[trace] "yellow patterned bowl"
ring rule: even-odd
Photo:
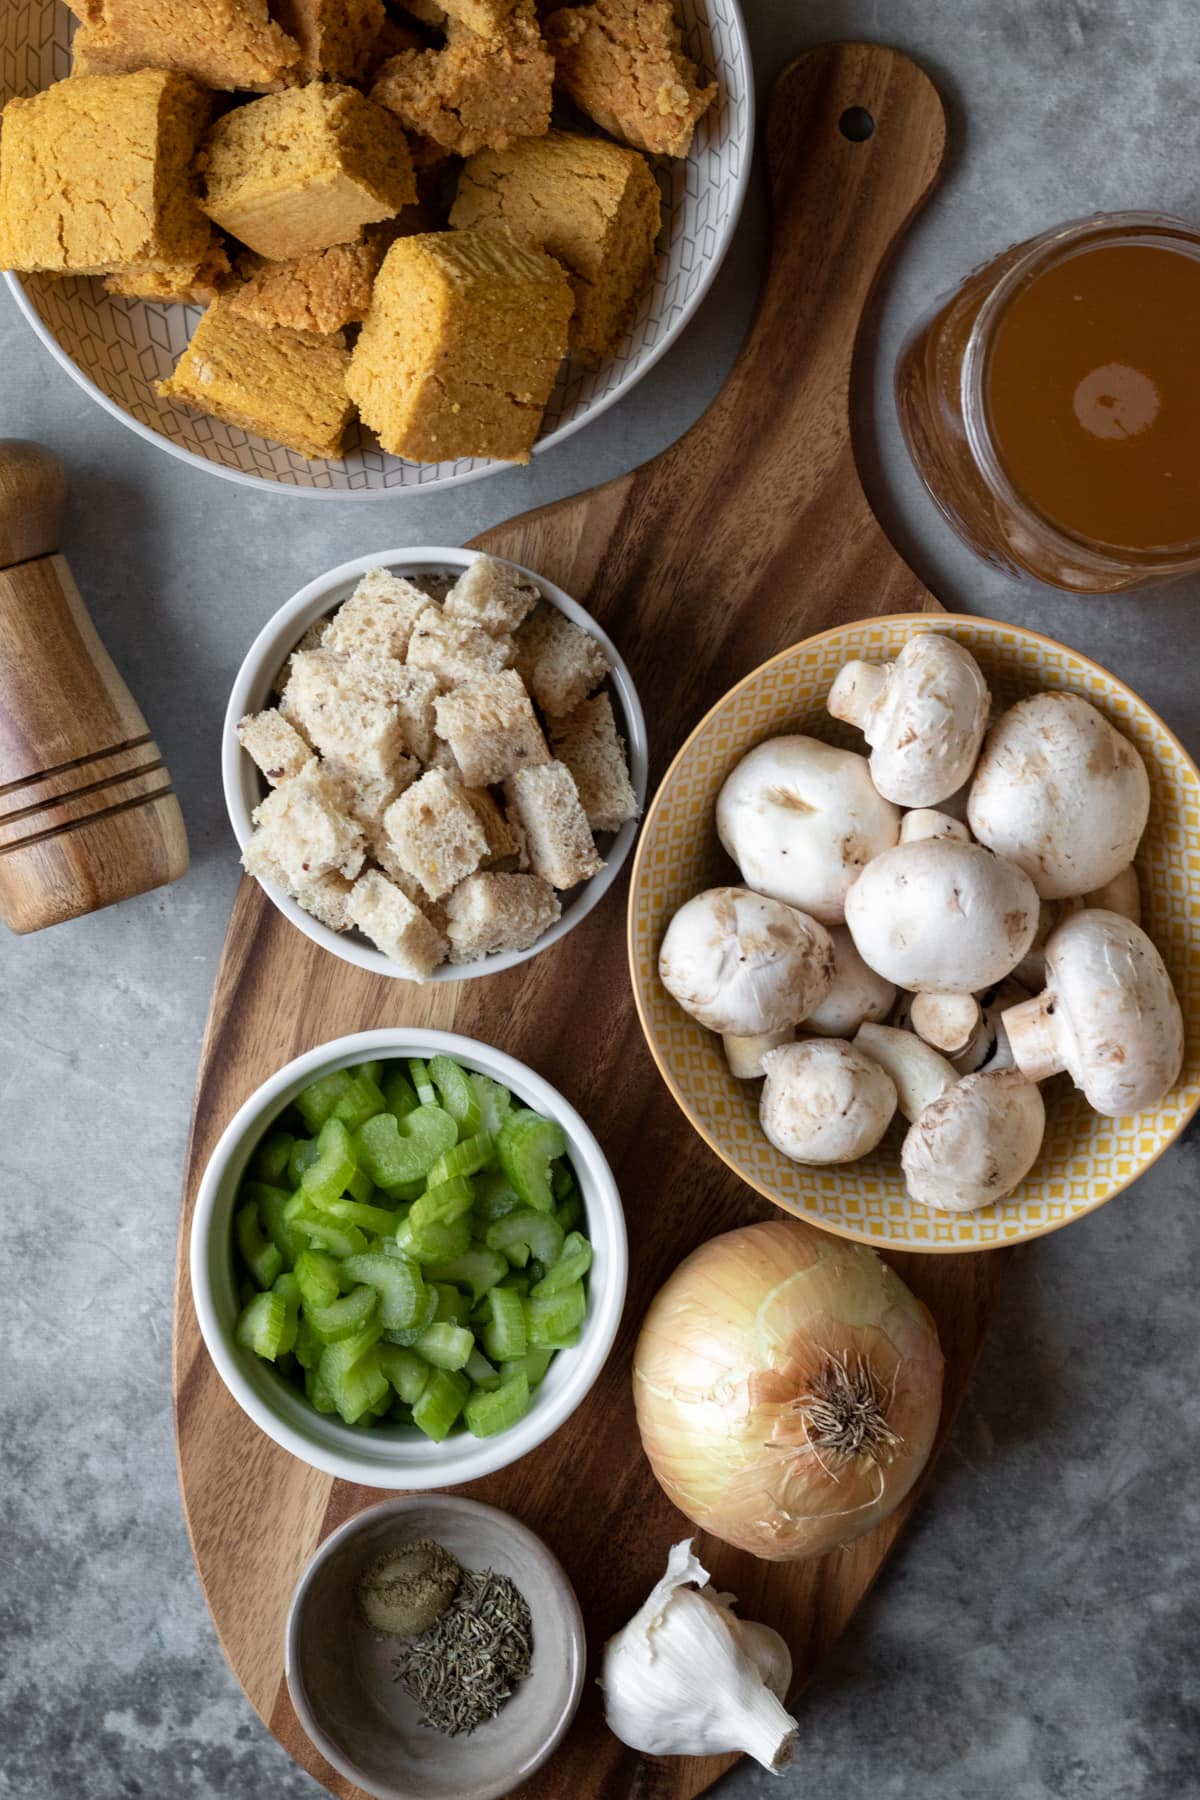
[[[1173,1142],[1200,1105],[1200,771],[1164,723],[1118,679],[1073,650],[1024,628],[961,615],[921,613],[866,620],[832,629],[786,650],[745,678],[705,717],[675,757],[646,815],[633,871],[629,915],[629,950],[634,997],[651,1052],[673,1095],[701,1137],[741,1178],[780,1207],[836,1234],[882,1246],[937,1253],[980,1250],[1034,1238],[1086,1215],[1136,1180]],[[1066,689],[1090,700],[1138,747],[1151,777],[1150,819],[1137,858],[1145,925],[1168,965],[1183,1009],[1188,1044],[1180,1083],[1158,1108],[1116,1121],[1094,1114],[1064,1075],[1046,1087],[1047,1129],[1041,1157],[1012,1197],[967,1215],[934,1213],[906,1197],[899,1167],[899,1127],[894,1127],[874,1154],[852,1164],[820,1168],[797,1165],[774,1150],[757,1123],[758,1084],[738,1082],[728,1071],[719,1038],[699,1026],[672,1001],[657,976],[658,949],[670,917],[685,900],[708,886],[738,879],[715,834],[715,803],[723,782],[746,751],[770,736],[800,731],[849,748],[863,748],[860,734],[828,717],[823,701],[845,660],[892,658],[915,630],[947,632],[976,656],[1000,707],[1039,689]]]

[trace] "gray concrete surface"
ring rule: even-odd
[[[0,1161],[5,1217],[3,1268],[0,1794],[19,1800],[306,1800],[319,1792],[260,1727],[219,1652],[191,1563],[174,1480],[169,1383],[170,1298],[179,1175],[200,1032],[237,871],[217,783],[216,738],[228,684],[246,644],[273,608],[312,574],[348,556],[406,541],[456,541],[531,504],[573,492],[656,451],[701,411],[731,359],[752,305],[762,241],[762,208],[753,205],[714,293],[684,341],[624,405],[529,470],[415,502],[314,504],[243,491],[172,461],[98,411],[36,345],[5,296],[0,296],[0,433],[41,437],[71,461],[76,499],[67,548],[104,638],[138,694],[175,775],[190,828],[194,867],[178,888],[0,949]],[[742,1769],[724,1787],[731,1800],[774,1793],[812,1800],[1165,1800],[1200,1795],[1196,1643],[1199,1414],[1194,1296],[1200,1265],[1194,1212],[1200,1141],[1195,1132],[1119,1203],[1017,1257],[976,1382],[927,1500],[899,1555],[801,1704],[799,1759],[779,1781]],[[930,299],[993,249],[1048,223],[1097,207],[1158,206],[1196,214],[1200,124],[1193,91],[1200,23],[1193,0],[750,0],[761,92],[789,56],[824,37],[864,35],[909,47],[938,77],[952,108],[955,153],[948,179],[894,269],[880,316],[859,438],[874,499],[912,560],[948,603],[1037,625],[1113,666],[1196,748],[1195,585],[1134,600],[1074,601],[991,574],[958,546],[917,485],[896,435],[889,372],[903,332]]]

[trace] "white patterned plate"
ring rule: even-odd
[[[841,1236],[911,1251],[944,1252],[981,1250],[1035,1238],[1084,1216],[1131,1184],[1174,1142],[1200,1104],[1200,771],[1164,723],[1114,676],[1071,649],[1024,628],[967,616],[920,614],[862,620],[809,638],[761,666],[727,694],[691,734],[669,769],[645,818],[633,871],[629,909],[629,956],[635,1000],[650,1049],[668,1086],[699,1135],[743,1180],[783,1208]],[[934,1212],[907,1198],[899,1170],[899,1132],[895,1126],[875,1153],[852,1164],[823,1168],[799,1166],[774,1150],[756,1116],[760,1084],[739,1082],[729,1074],[719,1038],[699,1026],[668,996],[657,975],[658,948],[676,908],[699,890],[737,876],[716,838],[716,795],[732,768],[757,742],[787,732],[802,732],[861,751],[861,734],[830,719],[823,706],[834,677],[846,660],[892,658],[916,630],[948,633],[974,653],[1001,708],[1039,689],[1064,689],[1084,696],[1136,745],[1149,770],[1153,805],[1136,861],[1141,885],[1144,924],[1165,959],[1183,1009],[1188,1044],[1180,1082],[1158,1108],[1116,1121],[1094,1114],[1064,1075],[1045,1086],[1047,1129],[1041,1154],[1022,1186],[1007,1200],[965,1215]]]
[[[195,416],[155,395],[154,382],[169,375],[200,317],[197,309],[116,299],[106,296],[98,279],[5,275],[19,308],[51,352],[99,403],[150,441],[233,480],[320,495],[368,495],[430,490],[496,473],[512,465],[478,458],[433,464],[409,463],[383,453],[369,434],[354,426],[344,460],[310,462],[297,454],[215,420]],[[664,221],[656,278],[620,351],[597,371],[566,364],[551,398],[535,454],[560,441],[608,408],[654,366],[695,311],[723,260],[739,215],[749,174],[753,132],[753,90],[750,57],[737,0],[676,0],[688,52],[719,84],[719,98],[697,127],[691,154],[683,161],[659,159],[657,170],[664,197]],[[68,74],[71,15],[61,0],[0,0],[0,101],[34,93]]]

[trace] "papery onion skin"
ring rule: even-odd
[[[671,1276],[648,1309],[634,1355],[634,1396],[643,1446],[661,1487],[686,1516],[712,1535],[766,1560],[793,1560],[823,1553],[856,1537],[887,1517],[911,1489],[929,1457],[940,1415],[944,1363],[933,1318],[897,1275],[867,1247],[829,1236],[795,1219],[778,1219],[722,1234],[694,1251]],[[810,1443],[805,1404],[831,1360],[845,1357],[851,1370],[866,1359],[882,1393],[887,1432],[899,1441],[849,1458]]]

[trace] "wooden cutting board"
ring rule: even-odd
[[[399,1023],[450,1028],[498,1045],[546,1074],[588,1118],[613,1164],[628,1216],[632,1278],[622,1331],[605,1373],[575,1416],[539,1451],[466,1491],[514,1512],[542,1535],[572,1576],[588,1624],[592,1656],[638,1606],[688,1525],[661,1495],[640,1452],[630,1396],[629,1359],[641,1316],[659,1283],[698,1241],[771,1211],[699,1144],[653,1069],[635,1019],[625,964],[623,885],[560,945],[504,976],[421,988],[367,977],[311,945],[244,879],[236,899],[204,1039],[186,1173],[176,1290],[174,1375],[180,1480],[195,1558],[222,1644],[253,1705],[285,1747],[336,1796],[358,1796],[309,1745],[294,1716],[282,1677],[283,1625],[293,1585],[322,1536],[377,1496],[310,1470],[271,1444],[230,1401],[203,1348],[191,1301],[185,1252],[196,1187],[215,1140],[237,1107],[271,1071],[307,1048],[352,1030]],[[775,230],[765,293],[746,347],[715,405],[679,443],[634,473],[483,534],[478,545],[540,571],[584,603],[618,642],[637,680],[648,718],[655,780],[694,722],[732,683],[778,649],[833,623],[868,614],[937,606],[884,537],[860,489],[848,424],[851,365],[862,314],[883,261],[934,184],[944,152],[944,110],[927,76],[907,58],[879,46],[831,45],[802,56],[777,82],[765,124]],[[880,1529],[828,1558],[796,1565],[762,1564],[704,1538],[699,1547],[719,1586],[740,1594],[746,1616],[773,1623],[791,1643],[799,1685],[839,1634],[888,1555],[910,1506]],[[592,1682],[565,1746],[521,1792],[528,1797],[681,1800],[705,1791],[732,1759],[645,1760],[626,1750],[606,1731]],[[1001,1260],[991,1255],[892,1259],[936,1315],[947,1357],[945,1428],[957,1407],[989,1315]]]

